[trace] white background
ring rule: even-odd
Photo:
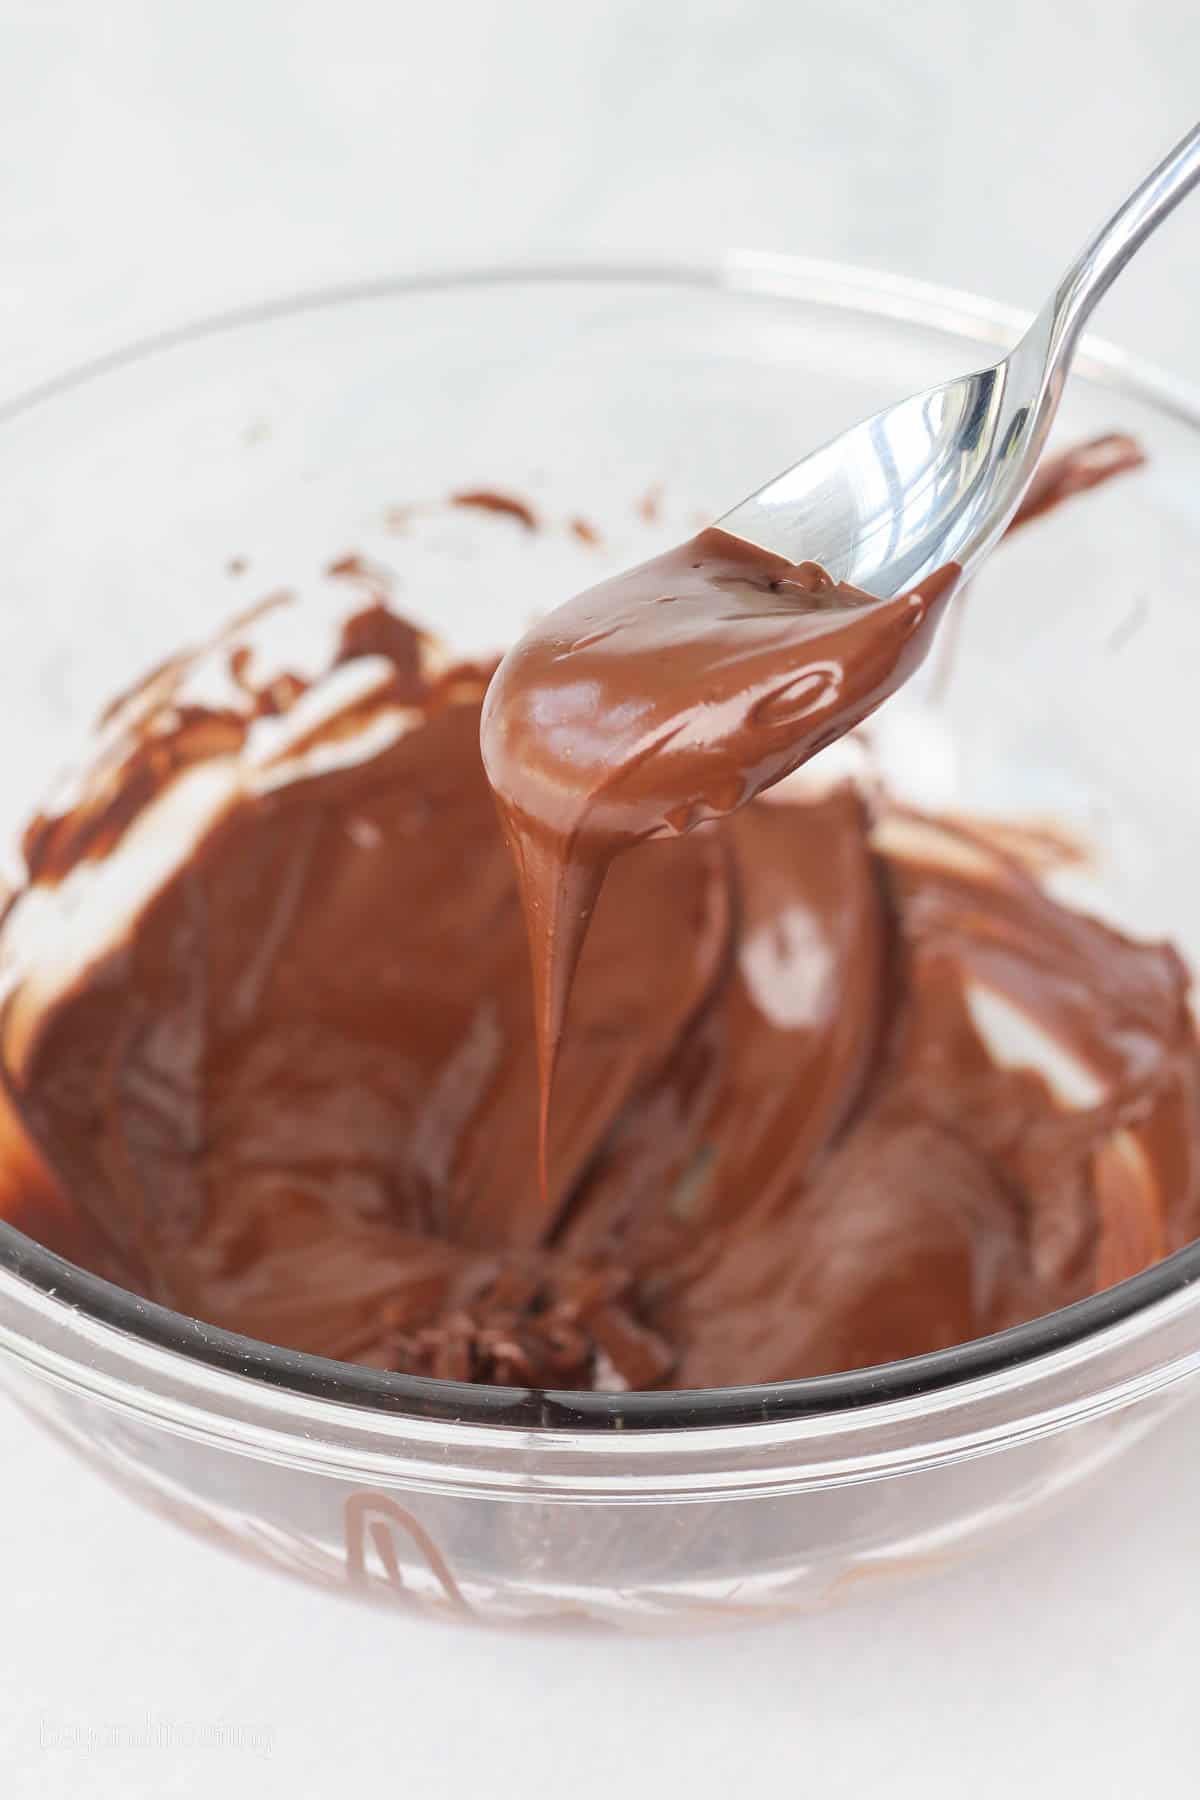
[[[535,0],[0,0],[0,396],[136,334],[247,299],[451,257],[579,246],[672,252],[744,246],[858,260],[1033,305],[1118,192],[1200,112],[1200,8],[1184,0]],[[1195,1621],[1200,1611],[1200,1408],[1183,1415],[1069,1513],[958,1572],[861,1600],[841,1613],[733,1636],[656,1641],[471,1635],[360,1609],[233,1562],[133,1509],[6,1407],[1,1414],[0,1792],[23,1796],[322,1795],[365,1789],[397,1796],[666,1794],[915,1795],[1193,1796],[1200,1737]],[[1200,380],[1200,202],[1166,229],[1106,305],[1100,329],[1131,349]],[[262,1750],[189,1748],[187,1737],[225,1723]],[[75,1728],[125,1737],[126,1748],[64,1748]],[[160,1747],[129,1744],[152,1718]]]

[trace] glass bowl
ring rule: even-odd
[[[174,333],[63,377],[0,413],[0,563],[5,575],[0,831],[9,839],[104,701],[143,669],[261,595],[354,550],[397,571],[402,606],[470,651],[502,646],[537,607],[691,532],[836,428],[907,392],[992,358],[1022,323],[1002,309],[875,274],[741,255],[701,265],[550,266],[455,272],[302,297]],[[0,1365],[15,1398],[130,1494],[218,1542],[333,1589],[483,1622],[581,1618],[628,1625],[691,1625],[827,1604],[869,1577],[927,1567],[1084,1482],[1187,1393],[1200,1361],[1200,1245],[1091,1299],[997,1336],[900,1364],[767,1387],[618,1396],[469,1387],[331,1363],[215,1330],[118,1290],[0,1223]],[[1200,623],[1180,576],[1200,564],[1200,399],[1101,346],[1090,345],[1069,388],[1058,438],[1128,430],[1146,446],[1148,468],[1033,525],[987,566],[964,608],[951,677],[936,714],[896,703],[887,729],[909,786],[923,800],[1067,822],[1097,846],[1105,904],[1136,930],[1169,934],[1200,964],[1196,833],[1183,794]],[[479,486],[527,495],[544,521],[536,536],[500,516],[413,505]]]

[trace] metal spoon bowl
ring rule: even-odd
[[[904,399],[826,443],[719,520],[725,531],[790,559],[818,561],[833,577],[885,598],[901,594],[947,563],[957,563],[968,576],[993,545],[1021,502],[1047,438],[1083,325],[1095,306],[1139,248],[1200,180],[1200,124],[1153,169],[1088,243],[1012,352],[994,365]]]

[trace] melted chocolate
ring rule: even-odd
[[[544,1188],[537,1182],[537,1061],[522,903],[477,746],[488,668],[450,665],[438,646],[371,597],[349,617],[320,677],[257,670],[253,622],[199,658],[177,658],[111,710],[99,755],[70,802],[29,828],[29,876],[5,915],[0,1207],[17,1225],[90,1268],[205,1321],[332,1357],[465,1379],[605,1388],[768,1381],[851,1368],[944,1346],[1055,1308],[1135,1271],[1200,1231],[1200,1063],[1184,968],[1168,946],[1138,943],[1049,899],[1030,869],[1054,860],[1057,845],[919,816],[850,788],[790,784],[690,833],[629,847],[613,864],[581,954],[550,1115]],[[784,765],[837,714],[768,708],[755,726]],[[644,778],[627,790],[658,829],[662,791]],[[722,795],[711,733],[703,742],[703,803]],[[824,635],[875,616],[856,610],[816,616]],[[856,675],[837,694],[853,710],[877,691]],[[746,560],[732,551],[735,595],[744,597]]]
[[[545,616],[505,657],[487,691],[480,745],[518,871],[530,938],[541,1076],[541,1129],[546,1130],[552,1081],[574,970],[602,884],[617,853],[652,838],[682,834],[731,813],[865,719],[919,664],[959,570],[951,564],[909,594],[883,602],[832,579],[814,563],[794,564],[711,527],[667,554],[595,587]]]

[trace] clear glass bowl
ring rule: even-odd
[[[1021,322],[1000,309],[873,274],[741,256],[700,266],[563,266],[460,273],[311,296],[205,324],[68,375],[0,414],[0,562],[5,579],[0,831],[17,827],[102,702],[146,666],[258,596],[355,549],[398,570],[404,606],[471,650],[502,645],[536,607],[695,528],[834,429],[904,393],[988,359]],[[19,1401],[129,1493],[215,1540],[332,1588],[491,1622],[578,1617],[624,1624],[692,1624],[826,1604],[868,1576],[930,1564],[1082,1482],[1179,1400],[1200,1363],[1200,1247],[1194,1246],[1096,1298],[987,1340],[888,1367],[763,1388],[608,1397],[465,1387],[329,1363],[208,1328],[113,1288],[0,1224],[0,1346],[4,1379]],[[1070,385],[1059,437],[1130,430],[1146,445],[1149,468],[1032,526],[986,568],[968,602],[940,723],[894,711],[895,751],[923,798],[1027,816],[1052,814],[1085,831],[1101,851],[1105,903],[1136,929],[1168,933],[1200,964],[1200,867],[1185,787],[1200,620],[1185,579],[1200,563],[1200,398],[1094,345]],[[535,538],[490,515],[404,512],[409,503],[484,484],[529,495],[547,524]],[[600,529],[599,548],[569,529],[576,516]]]

